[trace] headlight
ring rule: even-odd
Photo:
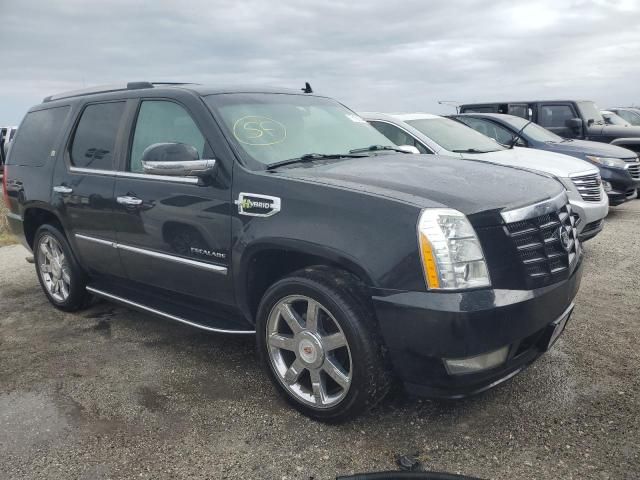
[[[594,156],[587,155],[586,158],[591,161],[604,166],[617,168],[624,169],[628,168],[628,164],[624,161],[620,159]]]
[[[464,289],[491,286],[490,280],[481,245],[473,228],[464,214],[452,209],[424,209],[421,214],[418,223],[418,238],[425,277],[429,289]]]

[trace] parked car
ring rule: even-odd
[[[605,125],[614,125],[627,127],[631,127],[632,125],[614,112],[606,110],[601,110],[601,113],[605,121]]]
[[[459,107],[459,113],[504,113],[518,116],[534,122],[562,137],[575,139],[590,140],[618,145],[640,153],[640,127],[629,128],[606,124],[596,104],[591,101],[558,100],[556,101],[501,102],[491,103],[464,104]]]
[[[528,120],[513,115],[485,113],[471,113],[451,116],[477,131],[494,139],[502,144],[510,144],[515,140],[517,146],[533,148],[573,156],[592,163],[599,168],[601,177],[611,205],[615,206],[637,197],[637,190],[640,185],[640,166],[638,155],[633,151],[616,146],[593,141],[565,139]]]
[[[324,421],[339,421],[360,413],[380,401],[395,374],[412,393],[455,398],[485,390],[514,376],[552,346],[571,315],[582,272],[582,251],[566,191],[558,181],[541,174],[479,162],[399,153],[386,138],[352,111],[330,98],[291,90],[219,88],[191,85],[162,86],[138,81],[125,86],[59,94],[30,109],[20,127],[5,167],[5,192],[11,228],[34,253],[37,276],[48,299],[56,307],[69,312],[84,308],[91,294],[210,332],[255,335],[260,356],[278,390],[301,412]],[[194,243],[193,224],[208,232]],[[165,222],[161,215],[165,205],[173,210]]]
[[[9,144],[12,141],[18,127],[0,127],[0,167],[4,165],[8,150]]]
[[[631,107],[617,107],[613,108],[610,108],[609,111],[613,112],[634,126],[640,126],[640,109]]]
[[[510,148],[502,146],[494,140],[452,119],[424,113],[390,115],[377,113],[361,113],[363,117],[394,143],[413,145],[421,152],[475,159],[487,162],[521,168],[526,168],[552,175],[562,183],[566,189],[574,212],[579,217],[578,230],[582,241],[592,238],[602,230],[609,206],[608,199],[601,182],[599,171],[592,165],[572,157],[551,152],[537,151],[519,147]]]

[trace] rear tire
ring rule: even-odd
[[[265,292],[258,310],[256,330],[259,355],[277,389],[293,407],[309,417],[326,422],[341,422],[352,418],[380,402],[388,392],[391,381],[389,370],[385,364],[372,308],[362,285],[357,278],[341,270],[319,266],[298,271],[278,281]]]
[[[69,312],[79,310],[87,306],[91,297],[86,288],[87,281],[85,273],[77,263],[65,236],[56,226],[45,224],[36,231],[33,248],[35,265],[38,279],[45,294],[51,303],[58,309]]]

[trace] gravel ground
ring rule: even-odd
[[[311,421],[291,410],[277,396],[255,360],[254,343],[249,339],[209,335],[102,301],[80,314],[64,314],[51,307],[40,290],[33,266],[24,261],[27,252],[18,244],[0,249],[0,478],[94,479],[223,478],[326,479],[353,472],[394,469],[397,454],[416,455],[428,469],[502,479],[640,479],[640,303],[638,281],[640,250],[640,200],[611,210],[604,232],[586,245],[586,268],[574,315],[562,338],[549,353],[515,379],[478,397],[450,403],[422,400],[397,392],[375,411],[343,426],[328,426]]]

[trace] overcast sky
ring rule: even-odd
[[[451,112],[451,108],[438,105],[438,100],[469,101],[579,97],[595,100],[601,105],[640,103],[640,0],[423,1],[349,0],[296,1],[290,0],[179,1],[86,0],[0,0],[0,125],[18,124],[27,109],[49,94],[90,85],[139,80],[162,81],[188,81],[220,85],[241,84],[300,87],[309,80],[315,90],[334,97],[357,110]]]

